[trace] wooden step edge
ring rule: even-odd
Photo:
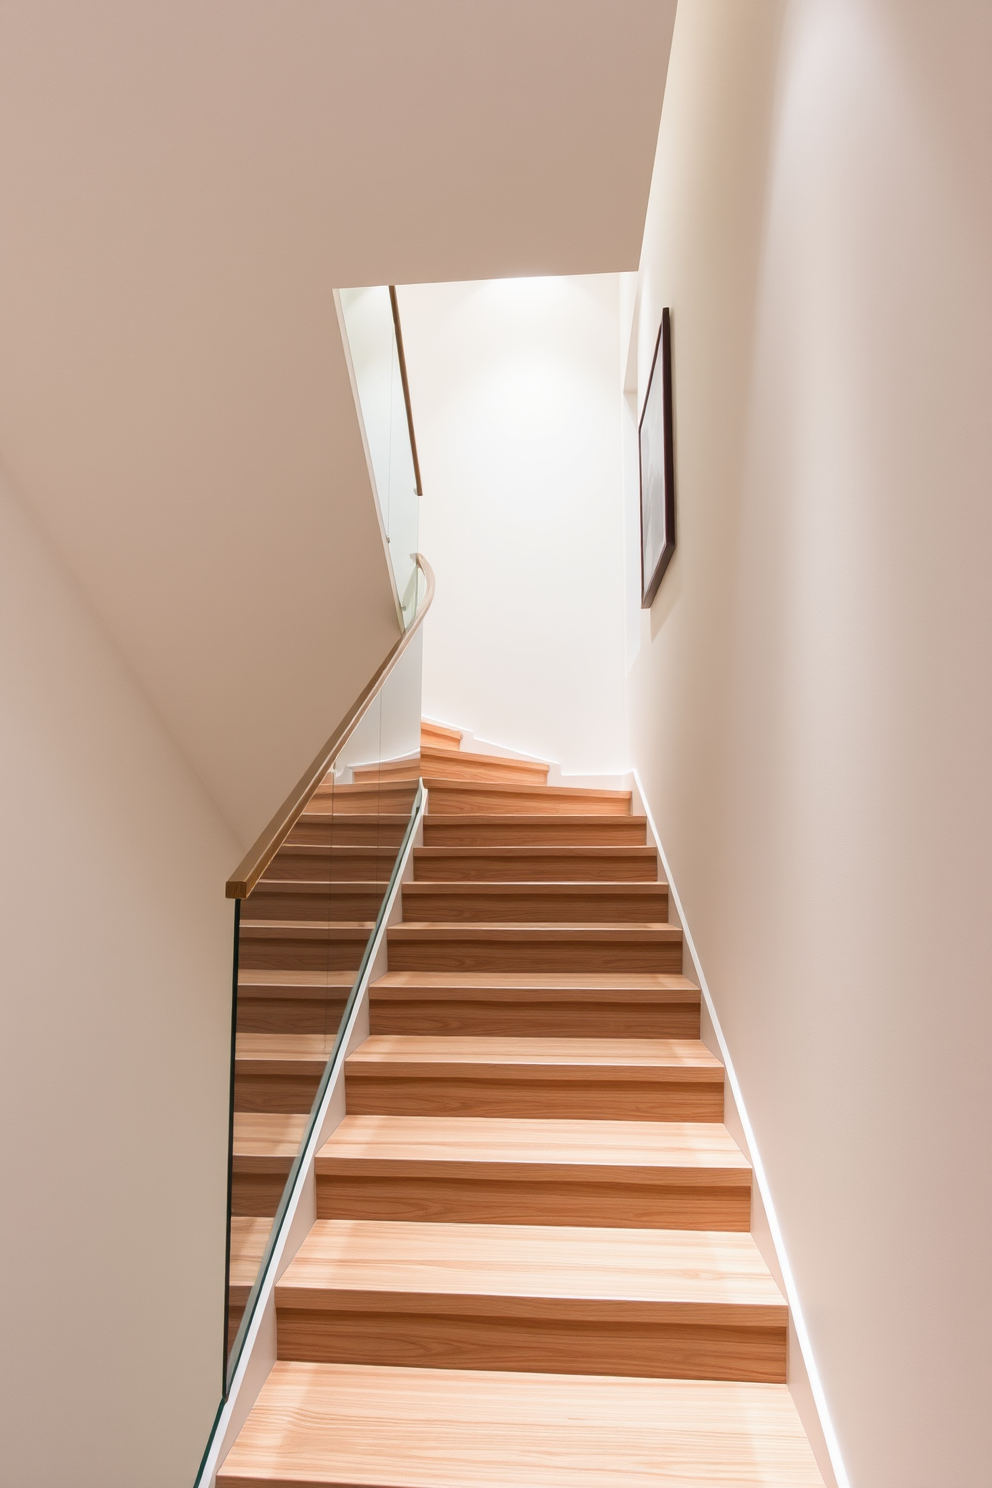
[[[651,1165],[575,1159],[570,1162],[528,1161],[483,1157],[473,1158],[401,1157],[353,1156],[327,1151],[330,1141],[315,1158],[317,1178],[403,1179],[429,1183],[439,1180],[504,1183],[600,1185],[674,1188],[678,1190],[719,1188],[752,1190],[751,1167],[703,1165],[689,1162],[660,1162]],[[275,1156],[260,1160],[275,1162],[284,1160]],[[246,1154],[245,1161],[254,1161],[254,1157]]]
[[[719,1482],[781,1488],[824,1488],[788,1386],[752,1382],[571,1375],[559,1373],[311,1363],[280,1360],[274,1364],[255,1406],[218,1475],[218,1488],[269,1488],[292,1481],[313,1488],[345,1488],[358,1482],[410,1485],[410,1463],[425,1463],[415,1475],[420,1488],[462,1488],[469,1482],[488,1488],[600,1488],[607,1483],[659,1481],[686,1488]]]
[[[682,941],[681,927],[661,922],[544,922],[540,921],[478,922],[425,922],[405,921],[388,928],[388,938],[397,941],[451,940],[506,941],[525,938],[550,942],[567,938],[589,941],[604,938],[611,940],[627,939],[644,943],[670,943]]]
[[[274,989],[297,990],[303,992],[309,990],[334,992],[349,989],[355,979],[348,970],[275,970],[252,968],[239,968],[238,985],[239,996],[243,994],[252,995],[260,991],[264,993]]]
[[[382,986],[374,983],[370,989],[371,1001],[380,1004],[393,1003],[452,1002],[463,1003],[476,1001],[482,1004],[519,1004],[525,1006],[545,1004],[611,1006],[621,1007],[636,1004],[664,1006],[669,1005],[700,1006],[699,988],[631,989],[625,992],[587,988],[512,989],[508,988],[433,988],[428,985],[419,988]]]
[[[529,890],[534,898],[542,894],[572,897],[615,898],[627,894],[642,898],[669,894],[669,884],[660,880],[641,881],[607,880],[515,880],[432,881],[417,880],[403,883],[403,892],[416,899],[434,894],[447,895],[459,898],[482,894],[495,898],[507,897]],[[355,890],[376,886],[355,883]],[[291,883],[291,880],[276,880],[280,883]],[[331,881],[340,884],[345,881]]]
[[[318,880],[312,879],[262,878],[248,900],[244,901],[247,907],[259,888],[273,894],[289,894],[294,892],[330,895],[369,893],[384,894],[389,881],[388,873],[383,879],[340,879]]]
[[[480,858],[504,859],[523,856],[532,857],[536,860],[544,858],[593,856],[626,861],[639,859],[657,861],[657,849],[641,844],[605,844],[601,846],[576,844],[544,845],[514,845],[432,847],[426,846],[414,848],[414,858],[432,860],[444,857],[453,857],[463,861]],[[595,821],[614,821],[619,818],[594,817]],[[454,819],[461,823],[468,822],[468,816]],[[511,817],[501,817],[499,822],[512,821]],[[491,823],[493,818],[484,816],[485,823]],[[556,820],[552,818],[539,817],[539,821]],[[570,821],[583,820],[575,816]],[[528,823],[536,819],[527,817]],[[636,818],[621,819],[634,821]]]
[[[605,823],[613,826],[622,821],[629,827],[646,827],[647,817],[632,814],[611,816],[594,813],[584,815],[577,813],[561,817],[539,813],[501,813],[495,816],[488,813],[465,813],[455,816],[443,815],[432,819],[428,810],[424,827],[435,827],[441,830],[447,830],[453,825],[462,828],[500,826],[540,827],[565,822],[570,826],[600,827]],[[547,787],[544,792],[562,789],[570,791],[574,788]],[[470,848],[465,851],[487,851],[487,848]],[[631,844],[641,850],[651,850],[640,844]],[[615,792],[619,796],[631,794],[627,792]],[[456,785],[466,785],[466,782],[452,782]],[[519,849],[509,847],[513,852]],[[436,849],[442,851],[451,849]]]
[[[448,746],[455,750],[459,749],[465,732],[452,726],[427,719],[421,719],[421,739],[427,735],[433,734],[438,738],[448,741]]]
[[[690,992],[698,995],[700,990],[695,982],[678,972],[660,972],[476,971],[388,971],[370,984],[373,989],[409,988],[417,992],[424,989],[447,988],[467,993],[476,989],[502,991],[518,990],[528,995],[557,989],[565,992],[584,989],[597,993],[668,990]],[[314,976],[318,973],[300,973]]]
[[[353,1053],[346,1062],[347,1077],[356,1080],[392,1080],[440,1082],[471,1080],[481,1086],[492,1083],[511,1082],[516,1085],[531,1083],[550,1085],[565,1083],[638,1085],[642,1084],[711,1085],[723,1089],[724,1068],[664,1063],[633,1065],[618,1060],[616,1064],[574,1062],[570,1064],[503,1061],[498,1063],[447,1060],[382,1058],[359,1060]]]
[[[324,937],[332,935],[342,938],[367,938],[374,926],[374,920],[361,921],[267,920],[242,917],[240,924],[240,935],[256,939],[273,938],[291,933],[298,938]]]
[[[276,1287],[276,1305],[278,1310],[377,1312],[429,1315],[445,1313],[474,1317],[582,1323],[630,1322],[651,1326],[721,1327],[781,1331],[788,1326],[788,1303],[705,1300],[682,1301],[647,1298],[576,1297],[556,1293],[507,1295],[483,1290],[437,1291],[412,1287],[363,1288],[336,1281],[302,1283],[294,1277],[292,1264]]]
[[[570,799],[604,799],[616,801],[633,799],[631,791],[602,788],[560,786],[460,780],[456,778],[430,777],[424,776],[424,783],[428,790],[447,791],[479,791],[509,794],[515,792],[547,798],[564,797]]]
[[[409,813],[369,812],[342,812],[322,811],[316,808],[306,808],[298,820],[309,822],[325,822],[330,823],[340,818],[349,826],[376,826],[385,825],[405,827],[409,820]],[[295,848],[304,844],[294,843],[289,836],[286,844]]]

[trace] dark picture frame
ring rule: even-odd
[[[641,579],[641,608],[650,608],[676,546],[673,419],[671,355],[671,311],[667,306],[663,311],[638,431],[640,475]]]

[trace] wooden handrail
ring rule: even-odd
[[[240,863],[226,885],[226,897],[241,900],[249,895],[294,826],[336,757],[353,732],[420,627],[433,599],[436,585],[433,571],[425,558],[419,553],[414,556],[425,577],[427,586],[424,598],[409,626],[394,645],[369,682]]]
[[[412,411],[407,370],[397,296],[395,286],[389,285],[389,292],[401,377],[415,477],[415,487],[418,497],[423,496],[422,484]]]

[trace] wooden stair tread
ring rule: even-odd
[[[241,930],[257,935],[270,934],[284,936],[288,931],[302,935],[325,935],[330,931],[344,935],[352,934],[366,939],[374,924],[374,920],[288,920],[255,919],[243,914],[241,921]]]
[[[244,1306],[247,1295],[255,1280],[273,1222],[271,1217],[251,1217],[231,1215],[231,1259],[230,1282],[232,1304]]]
[[[643,848],[646,844],[646,823],[644,819],[624,814],[571,814],[533,813],[522,815],[508,811],[486,815],[475,815],[469,812],[428,813],[424,820],[424,847],[441,849],[452,846],[481,849],[493,846],[505,846],[519,851],[531,846],[576,846],[595,850],[604,845],[631,845]]]
[[[290,989],[303,996],[309,991],[321,993],[327,990],[349,990],[354,980],[353,975],[345,970],[275,970],[239,968],[238,983],[239,997],[246,993],[250,995],[261,987],[268,995],[278,988]]]
[[[681,941],[682,929],[667,922],[535,921],[466,921],[462,922],[440,921],[405,921],[390,927],[389,936],[398,940],[426,937],[442,939],[463,939],[467,937],[478,940],[532,937],[537,939],[574,938],[596,939],[605,936],[670,942]],[[306,927],[316,922],[299,922]],[[282,926],[291,922],[273,922]]]
[[[536,771],[546,776],[550,768],[548,762],[514,755],[490,754],[460,749],[455,751],[430,743],[421,746],[420,761],[423,766],[436,762],[442,770],[449,762],[452,766],[465,764],[504,767],[509,771]],[[425,768],[422,772],[425,776],[432,773]]]
[[[320,1004],[341,1003],[353,986],[356,973],[354,969],[305,971],[252,969],[240,968],[238,986],[239,1009],[248,1017],[254,1005],[262,1004],[283,1007],[290,1005],[309,1005],[319,1011]]]
[[[426,740],[436,747],[445,747],[455,751],[459,750],[464,736],[463,732],[451,726],[424,719],[421,723],[421,738],[422,742]]]
[[[428,790],[428,815],[460,815],[467,812],[474,815],[509,811],[515,815],[528,814],[555,815],[594,814],[629,816],[631,807],[631,792],[619,790],[552,786],[520,782],[472,781],[425,774],[424,783]]]
[[[636,1070],[679,1071],[680,1076],[692,1073],[723,1076],[723,1066],[701,1041],[685,1039],[608,1039],[496,1038],[459,1036],[371,1035],[348,1056],[349,1067],[406,1066],[461,1067],[482,1077],[487,1069],[539,1069],[545,1072],[555,1069],[624,1069],[632,1079]]]
[[[254,1064],[291,1065],[295,1063],[325,1063],[334,1046],[337,1032],[336,1028],[326,1033],[238,1033],[236,1041],[236,1057],[239,1065]]]
[[[562,880],[521,879],[509,881],[451,881],[415,880],[404,884],[404,892],[410,892],[416,897],[441,894],[467,898],[483,894],[495,899],[511,897],[522,891],[533,890],[539,895],[556,894],[565,897],[612,899],[627,894],[633,897],[651,899],[669,887],[664,881]],[[341,879],[329,886],[334,889],[375,887],[375,883],[350,883]],[[275,880],[272,887],[281,887],[286,881]],[[326,890],[328,885],[315,886]]]
[[[428,883],[476,882],[481,883],[513,882],[518,883],[654,883],[658,881],[656,850],[640,845],[578,845],[572,842],[558,845],[426,846],[414,849],[414,881]]]
[[[432,827],[440,830],[455,826],[461,827],[484,826],[512,827],[516,825],[551,830],[555,824],[542,813],[492,814],[483,812],[461,815],[454,824],[447,816],[431,819],[429,808],[425,821],[425,828]],[[599,813],[584,815],[580,813],[570,817],[565,825],[597,828],[604,825],[603,817]],[[557,787],[534,787],[535,799],[547,798],[550,793],[565,792],[569,797],[575,794],[575,788]],[[630,800],[630,793],[619,791],[589,791],[582,793],[582,800],[592,797],[623,798]],[[452,781],[425,781],[425,785],[448,786],[471,793],[473,788],[464,782]],[[625,824],[646,827],[646,816],[629,814],[622,817]],[[494,785],[490,789],[498,796],[500,788]],[[505,793],[519,790],[519,787],[507,787]],[[370,821],[379,819],[370,816]]]
[[[647,859],[656,860],[656,849],[645,845],[605,845],[594,849],[572,843],[559,846],[537,844],[522,848],[507,845],[488,847],[419,847],[415,849],[415,859],[428,862],[436,858],[492,859],[525,857],[536,861],[543,857],[558,858],[580,857],[589,854],[609,860]],[[601,818],[595,817],[593,821],[599,822]],[[487,821],[491,818],[479,818]]]
[[[370,986],[370,996],[377,1001],[421,1001],[427,994],[433,1000],[497,999],[503,1002],[599,1002],[612,999],[634,1002],[699,1002],[699,987],[681,974],[652,973],[504,972],[387,972]]]
[[[266,1166],[282,1170],[287,1159],[291,1162],[298,1152],[309,1118],[301,1114],[235,1111],[234,1116],[234,1130],[233,1149],[234,1160],[244,1168],[250,1164],[254,1171],[266,1171]]]
[[[395,812],[373,812],[359,813],[350,811],[342,814],[348,819],[342,825],[352,828],[359,826],[374,828],[380,825],[405,826],[409,819],[409,813]],[[304,809],[299,820],[325,820],[331,823],[338,813],[327,810],[327,796],[312,798],[315,804]],[[304,844],[294,842],[290,836],[287,841],[294,849]],[[365,791],[368,796],[372,788],[366,787]]]
[[[218,1474],[218,1484],[231,1488],[455,1488],[662,1488],[824,1488],[787,1386],[736,1382],[669,1380],[466,1370],[440,1370],[280,1361],[275,1364],[233,1448]]]
[[[557,797],[575,802],[607,800],[630,803],[632,796],[632,791],[612,788],[591,787],[522,785],[494,782],[485,784],[484,793],[498,798],[502,794],[521,793],[535,800]],[[427,788],[450,788],[470,794],[474,793],[475,784],[454,778],[450,779],[442,776],[424,776],[424,782]]]
[[[524,895],[539,899],[587,902],[607,906],[613,901],[627,897],[649,903],[660,900],[667,902],[668,885],[664,881],[566,880],[527,880],[436,881],[416,879],[403,885],[405,901],[414,907],[423,899],[448,896],[453,902],[483,898],[494,903]],[[374,883],[350,885],[342,880],[329,887],[343,890],[376,887]],[[328,885],[320,884],[311,887],[327,890]],[[596,915],[588,915],[589,920],[598,919]],[[281,881],[272,881],[273,886],[281,885]]]
[[[715,1171],[727,1173],[736,1184],[751,1166],[723,1124],[700,1122],[653,1122],[585,1120],[347,1115],[317,1154],[317,1173],[343,1170],[344,1165],[404,1166],[413,1163],[445,1173],[457,1168],[506,1173],[510,1171],[552,1172],[594,1168],[656,1173],[689,1168],[700,1170],[710,1182]]]
[[[527,784],[545,784],[550,765],[542,761],[511,756],[486,754],[441,746],[422,741],[419,755],[406,759],[356,767],[353,778],[356,784],[368,784],[378,780],[388,783],[431,776],[482,783],[517,780]]]
[[[703,1311],[714,1326],[747,1309],[748,1326],[785,1326],[788,1307],[750,1235],[722,1232],[620,1229],[566,1226],[405,1223],[401,1221],[317,1219],[277,1287],[277,1305],[321,1306],[316,1294],[347,1294],[360,1307],[364,1294],[399,1293],[458,1297],[460,1305],[482,1298],[505,1315],[590,1315],[588,1304],[609,1303],[611,1312],[649,1305],[652,1320],[677,1322]]]

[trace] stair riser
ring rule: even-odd
[[[416,793],[417,778],[398,783],[385,782],[335,787],[334,791],[320,787],[308,803],[308,812],[338,815],[409,814]]]
[[[566,816],[570,815],[627,817],[630,813],[630,798],[626,793],[583,796],[578,792],[549,788],[517,790],[511,787],[487,788],[483,785],[449,785],[445,782],[428,781],[429,797],[429,812],[435,815],[519,815]]]
[[[459,885],[450,887],[413,882],[403,887],[403,916],[406,921],[444,923],[538,923],[563,924],[668,923],[668,885],[607,886],[575,884],[564,887]]]
[[[427,751],[418,768],[406,766],[383,767],[378,777],[385,780],[416,778],[421,774],[428,777],[442,776],[450,780],[484,783],[546,785],[548,771],[547,767],[493,757],[483,760],[467,758],[451,751]],[[376,772],[360,770],[355,772],[354,778],[356,783],[375,780]]]
[[[434,748],[452,752],[458,752],[464,735],[461,731],[446,726],[424,722],[421,728],[421,742],[422,748]]]
[[[287,845],[299,845],[367,847],[384,851],[394,859],[404,836],[407,818],[392,814],[392,820],[340,817],[315,812],[312,816],[302,815],[287,839]]]
[[[375,919],[385,893],[389,878],[380,885],[358,891],[346,890],[333,884],[319,883],[302,887],[284,888],[277,885],[268,886],[263,880],[245,902],[244,917],[258,920],[317,921],[363,921]]]
[[[234,1105],[236,1112],[267,1112],[287,1114],[308,1114],[311,1109],[323,1068],[313,1064],[297,1074],[268,1074],[244,1071],[240,1067],[236,1070]]]
[[[587,847],[628,846],[643,847],[646,843],[646,828],[644,820],[627,816],[600,816],[592,820],[562,816],[529,816],[526,820],[510,819],[501,822],[498,816],[485,821],[462,821],[456,816],[435,816],[427,815],[424,824],[424,845],[431,848],[544,847]]]
[[[575,1181],[519,1182],[511,1180],[470,1179],[322,1176],[318,1165],[317,1186],[317,1214],[320,1219],[362,1219],[436,1223],[566,1225],[747,1232],[750,1227],[750,1187],[668,1187],[612,1182]],[[269,1209],[241,1209],[238,1213],[274,1214],[277,1192]],[[245,1202],[258,1202],[252,1194]]]
[[[305,970],[309,971],[332,970],[353,970],[356,974],[370,930],[360,939],[326,939],[295,937],[289,934],[253,940],[243,925],[239,948],[239,964],[243,970]]]
[[[349,852],[338,851],[345,845],[335,841],[333,846],[326,846],[323,852],[302,852],[292,847],[284,847],[265,871],[265,880],[324,883],[353,882],[358,881],[388,883],[396,857],[396,850]]]
[[[235,1166],[232,1185],[232,1215],[274,1217],[288,1174],[290,1165],[287,1161],[285,1176],[267,1175],[239,1174]]]
[[[262,998],[247,999],[239,995],[238,1014],[238,1031],[244,1033],[275,1033],[279,1034],[334,1033],[339,1025],[345,1002],[343,995],[324,999]]]
[[[741,1327],[599,1320],[588,1322],[548,1318],[518,1319],[441,1313],[321,1311],[304,1311],[280,1303],[277,1292],[278,1358],[313,1362],[371,1364],[457,1369],[502,1370],[785,1383],[786,1374],[786,1328],[751,1328],[742,1321]]]
[[[370,1006],[370,1031],[374,1034],[438,1034],[503,1037],[558,1037],[699,1038],[700,1017],[698,1001],[684,1004],[665,1003],[653,1006],[642,1003],[562,1004],[488,1003],[481,1001],[379,1001],[373,996]],[[273,1024],[261,1031],[279,1031]]]
[[[510,856],[493,857],[482,851],[469,857],[428,855],[416,850],[414,856],[414,879],[419,883],[477,883],[568,882],[574,883],[609,882],[653,883],[657,881],[657,863],[654,854],[625,858],[591,851],[580,854],[540,855],[521,850]]]
[[[679,973],[682,969],[682,949],[679,941],[651,945],[613,941],[602,942],[576,941],[544,942],[526,939],[491,942],[468,936],[463,940],[433,940],[425,936],[414,939],[396,939],[389,934],[389,966],[391,971],[462,972],[642,972]]]
[[[707,1082],[589,1081],[458,1078],[405,1078],[359,1074],[353,1065],[346,1074],[348,1114],[668,1121],[723,1122],[723,1083]],[[295,1110],[303,1107],[277,1107],[269,1105],[251,1109]]]

